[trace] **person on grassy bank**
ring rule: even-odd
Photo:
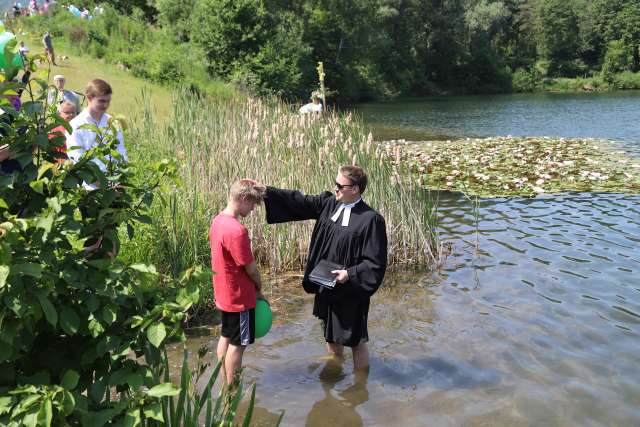
[[[43,40],[44,50],[49,62],[55,66],[57,66],[56,62],[55,61],[55,54],[52,41],[51,36],[49,31],[46,31],[43,37]]]
[[[80,103],[77,95],[73,92],[65,89],[66,79],[64,75],[58,74],[53,77],[54,87],[49,89],[47,97],[47,101],[49,105],[53,105],[57,103],[61,103],[66,100],[70,101],[74,104],[76,111],[76,115],[80,110]]]
[[[111,116],[107,113],[111,100],[113,91],[110,85],[102,79],[94,79],[87,84],[85,91],[85,96],[89,106],[70,122],[72,133],[67,135],[68,156],[73,162],[78,162],[84,154],[99,144],[96,132],[85,127],[87,125],[93,125],[100,129],[108,129]],[[128,157],[124,142],[122,131],[118,129],[117,134],[117,138],[119,142],[117,149],[121,160],[127,161]],[[97,159],[91,159],[102,171],[106,171],[107,167],[103,162]],[[98,183],[84,183],[85,187],[90,190],[97,188]],[[108,158],[116,163],[117,159]]]
[[[58,163],[63,163],[67,158],[67,148],[65,135],[67,131],[63,125],[59,125],[51,130],[49,135],[49,139],[58,139],[62,144],[53,147],[54,152],[55,150]],[[75,106],[71,101],[65,100],[57,106],[57,112],[60,117],[67,122],[69,122],[76,117],[77,111]]]
[[[297,191],[267,187],[265,200],[266,218],[269,224],[312,219],[316,220],[310,244],[307,264],[302,284],[306,292],[315,294],[313,314],[321,320],[329,354],[341,360],[344,356],[344,346],[352,347],[354,370],[367,372],[369,364],[367,319],[371,297],[381,285],[387,267],[387,241],[385,219],[361,199],[369,180],[363,169],[353,164],[338,168],[334,193],[326,192],[319,195],[309,196]],[[321,261],[332,263],[342,266],[331,271],[337,282],[333,288],[321,286],[310,279],[310,274]]]
[[[234,376],[241,369],[243,354],[247,346],[255,342],[255,309],[257,298],[264,298],[261,293],[262,283],[260,274],[253,256],[248,231],[245,226],[240,223],[239,219],[247,216],[264,199],[265,187],[252,180],[244,179],[233,183],[229,191],[228,202],[224,210],[213,219],[209,232],[212,270],[215,274],[213,280],[215,303],[221,314],[222,323],[220,336],[217,347],[217,356],[220,361],[224,358],[223,377],[228,385],[233,383]]]

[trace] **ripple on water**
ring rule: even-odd
[[[482,200],[478,212],[461,196],[446,194],[440,197],[441,238],[455,245],[440,275],[388,274],[380,291],[373,297],[369,320],[371,373],[364,383],[351,373],[352,362],[349,355],[344,367],[330,375],[318,321],[311,316],[311,298],[305,297],[305,306],[247,350],[248,380],[257,380],[258,420],[275,420],[274,410],[286,409],[283,425],[338,425],[386,425],[421,426],[427,422],[433,425],[640,425],[640,355],[636,349],[640,326],[640,286],[636,277],[639,265],[636,253],[640,205],[640,197],[605,194],[579,194],[531,199]]]

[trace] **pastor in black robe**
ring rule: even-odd
[[[304,220],[316,220],[310,244],[307,264],[302,284],[306,292],[315,294],[313,314],[323,321],[325,338],[327,342],[353,347],[368,340],[367,320],[371,295],[375,293],[383,280],[387,264],[387,238],[384,218],[362,200],[352,207],[348,226],[342,226],[342,213],[336,222],[330,220],[342,203],[337,201],[333,193],[325,192],[319,195],[304,195],[298,191],[278,189],[268,186],[265,201],[267,221],[269,224]],[[332,289],[319,286],[309,281],[309,274],[321,259],[344,265],[349,277],[347,282],[337,285]]]

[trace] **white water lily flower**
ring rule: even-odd
[[[544,193],[545,191],[544,189],[536,186],[533,186],[531,187],[534,192],[539,193]]]
[[[545,180],[543,179],[539,179],[536,181],[536,185],[540,185],[544,184]]]
[[[447,180],[446,185],[450,187],[451,186],[454,184],[450,181],[448,181]]]

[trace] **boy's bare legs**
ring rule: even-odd
[[[233,383],[234,376],[235,372],[241,369],[242,365],[242,359],[244,351],[247,346],[237,346],[229,343],[227,338],[227,347],[224,364],[224,368],[223,375],[225,375],[226,380],[226,384],[229,385]]]
[[[218,361],[221,361],[225,356],[227,352],[229,345],[229,338],[223,337],[221,336],[218,341],[216,354],[217,354]],[[225,367],[225,363],[223,363],[221,367],[223,381],[227,384],[227,377]]]

